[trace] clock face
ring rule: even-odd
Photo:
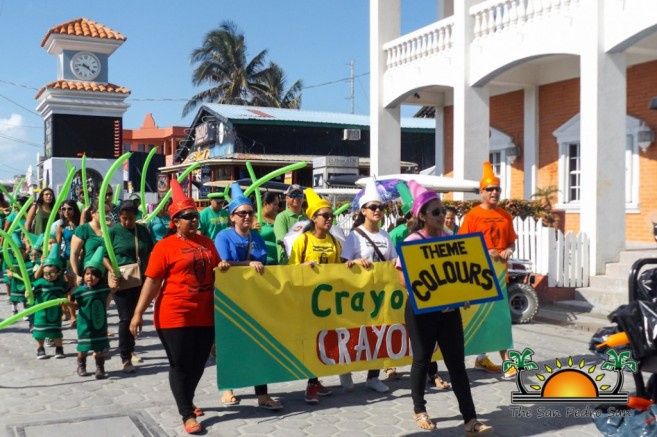
[[[101,64],[99,59],[95,54],[88,52],[78,52],[71,58],[70,65],[72,73],[80,80],[93,80],[101,73]]]

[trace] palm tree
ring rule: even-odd
[[[189,114],[200,102],[206,101],[225,104],[246,105],[262,105],[268,102],[276,102],[276,106],[270,103],[265,106],[293,107],[298,108],[300,103],[301,82],[297,81],[287,92],[283,92],[285,76],[282,70],[275,64],[266,65],[267,50],[262,50],[250,60],[247,59],[247,49],[244,35],[233,21],[224,21],[219,28],[207,33],[202,46],[192,52],[190,63],[199,65],[194,69],[192,81],[195,86],[207,84],[211,87],[196,94],[188,101],[183,110],[183,115]],[[272,96],[280,97],[289,104],[280,103]],[[270,88],[274,85],[279,88]]]
[[[606,352],[606,353],[609,358],[610,359],[601,365],[601,369],[604,370],[616,371],[618,375],[616,385],[612,391],[612,395],[618,393],[622,386],[624,380],[623,369],[626,367],[633,372],[636,373],[637,369],[637,363],[631,359],[631,355],[630,351],[625,351],[618,354],[613,348]]]
[[[301,91],[303,87],[302,81],[298,80],[289,88],[285,91],[286,79],[284,71],[275,63],[271,62],[262,76],[262,84],[266,89],[253,98],[253,103],[258,106],[263,106],[296,109],[300,108],[301,102]]]
[[[503,362],[502,372],[506,373],[511,368],[515,368],[518,373],[516,379],[516,384],[519,392],[523,394],[527,394],[527,392],[523,385],[521,380],[522,372],[530,370],[537,370],[538,368],[537,364],[530,359],[535,352],[531,349],[526,347],[522,353],[514,350],[509,351],[508,354],[510,359]]]

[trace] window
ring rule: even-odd
[[[559,166],[558,173],[559,177],[558,186],[559,190],[557,207],[569,211],[578,211],[581,197],[581,166],[580,117],[578,113],[556,130],[553,134],[557,139],[559,146]],[[638,134],[642,121],[632,116],[626,116],[626,140],[624,157],[625,161],[625,184],[626,210],[638,210],[639,176],[639,161]]]
[[[508,152],[516,147],[512,140],[512,137],[494,128],[490,128],[489,151],[489,162],[491,162],[495,175],[500,178],[500,184],[502,188],[501,198],[509,198],[511,195],[510,191],[511,183],[511,167],[512,163],[507,154]]]

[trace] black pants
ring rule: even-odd
[[[182,417],[183,422],[190,418],[195,417],[193,402],[195,391],[204,371],[205,365],[209,355],[211,347],[214,341],[214,327],[184,327],[180,328],[157,329],[158,335],[163,345],[170,365],[169,374],[170,387],[178,408],[179,413]]]
[[[413,359],[411,369],[411,388],[415,414],[426,412],[426,402],[424,398],[428,368],[437,342],[442,353],[445,364],[448,370],[452,386],[457,399],[464,423],[476,418],[476,413],[470,389],[470,385],[464,362],[464,336],[460,311],[442,312],[431,312],[418,315],[414,313],[411,304],[407,303],[405,311],[406,328],[410,338],[413,354]]]
[[[135,347],[135,340],[129,329],[130,322],[134,314],[141,290],[141,286],[123,290],[114,293],[113,298],[117,308],[119,319],[118,332],[119,350],[122,363],[130,360]]]

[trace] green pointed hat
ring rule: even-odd
[[[53,266],[63,270],[64,266],[63,261],[58,253],[57,246],[53,246],[48,253],[48,255],[43,264],[44,267],[49,266]]]
[[[404,215],[411,211],[413,202],[413,197],[406,183],[401,180],[396,186],[401,198],[402,202],[401,209]]]
[[[103,264],[104,250],[104,246],[99,246],[96,250],[93,255],[89,260],[84,263],[84,269],[89,268],[94,268],[98,270],[103,276],[106,270]]]

